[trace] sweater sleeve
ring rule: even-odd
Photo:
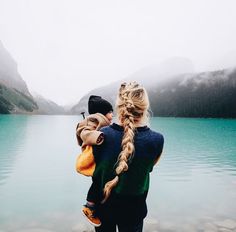
[[[101,131],[97,131],[96,128],[98,124],[99,123],[95,120],[86,119],[77,125],[76,131],[76,135],[77,139],[79,145],[83,147],[87,145],[99,145],[103,142],[103,138],[99,141],[98,142],[99,135],[100,137],[103,133]]]
[[[164,143],[164,139],[163,135],[160,134],[160,137],[157,144],[157,156],[155,160],[154,161],[154,165],[156,165],[160,158],[163,150]]]
[[[89,145],[99,145],[103,142],[103,138],[99,141],[98,142],[99,135],[100,137],[103,133],[100,131],[95,130],[91,130],[89,127],[85,127],[81,133],[81,139],[82,139],[84,144]]]

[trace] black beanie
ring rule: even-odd
[[[113,111],[112,105],[107,101],[100,96],[91,95],[89,98],[88,105],[88,110],[89,114],[101,113],[101,114],[105,115],[111,111]]]

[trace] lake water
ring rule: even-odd
[[[80,150],[76,143],[75,132],[76,123],[82,118],[78,116],[35,116],[1,115],[0,120],[0,232],[42,232],[93,231],[92,227],[86,221],[81,214],[81,207],[85,200],[87,191],[91,182],[90,178],[79,175],[75,170],[75,159]],[[149,211],[144,228],[144,232],[199,231],[209,232],[216,231],[236,231],[236,120],[224,119],[199,119],[177,118],[152,118],[151,127],[165,135],[165,144],[163,154],[160,161],[151,174],[151,183],[147,202]]]

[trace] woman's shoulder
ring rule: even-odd
[[[161,138],[164,138],[163,134],[155,130],[151,129],[150,128],[150,133],[154,136]]]
[[[150,138],[151,138],[156,142],[163,144],[164,142],[164,138],[163,134],[152,129],[150,129]]]
[[[102,127],[100,130],[104,133],[113,133],[111,132],[115,133],[118,132],[123,131],[123,127],[122,127],[119,125],[115,123],[112,124],[108,126]]]
[[[107,125],[109,126],[105,126],[100,129],[100,131],[104,133],[104,134],[108,134],[116,132],[115,131],[112,127],[111,125]]]

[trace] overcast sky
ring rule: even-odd
[[[193,61],[196,71],[213,70],[236,65],[236,0],[115,0],[6,0],[0,0],[0,39],[5,47],[11,54],[18,64],[19,72],[31,91],[35,91],[59,104],[76,103],[85,93],[94,88],[121,79],[146,66],[155,64],[173,56],[187,57]]]

